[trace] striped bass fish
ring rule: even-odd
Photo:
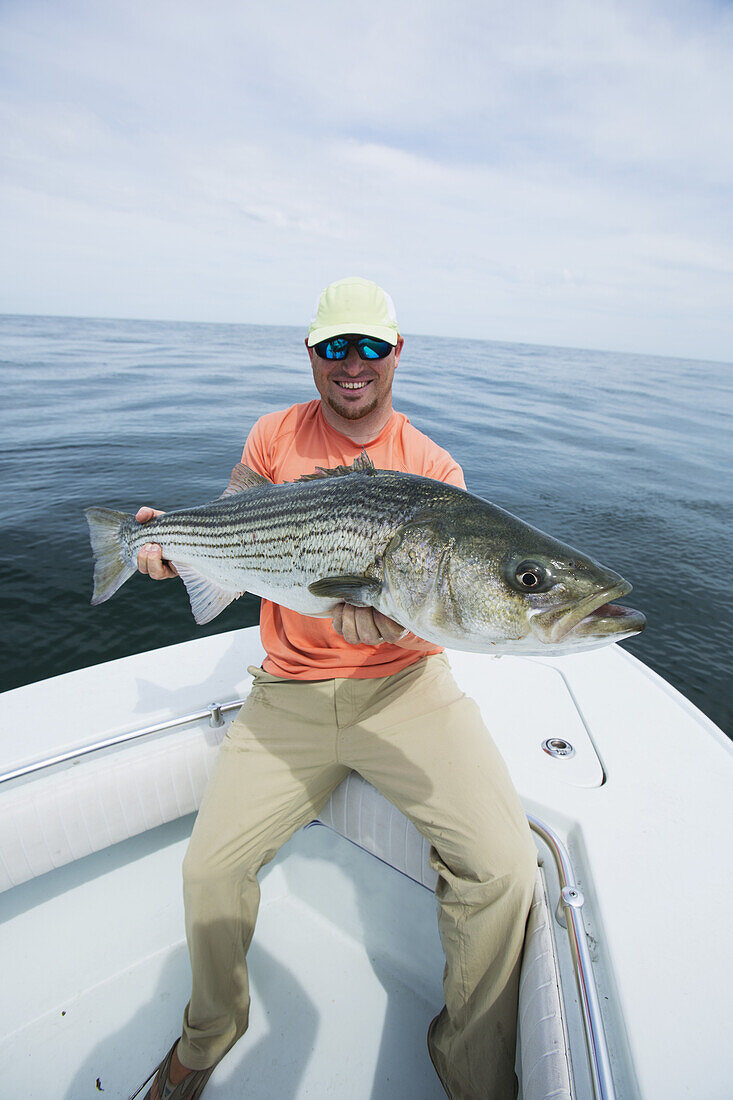
[[[95,559],[93,605],[107,600],[136,571],[137,551],[146,543],[158,543],[186,585],[196,623],[208,623],[245,590],[308,616],[330,617],[339,602],[373,607],[429,642],[458,649],[496,654],[551,655],[597,647],[640,632],[646,623],[643,614],[610,602],[630,592],[632,586],[616,573],[486,501],[454,486],[417,475],[375,469],[365,453],[349,467],[318,471],[292,483],[274,484],[239,463],[221,499],[201,506],[165,513],[142,525],[125,513],[94,507],[86,511]]]

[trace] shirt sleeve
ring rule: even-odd
[[[274,479],[271,462],[268,455],[267,434],[263,429],[264,416],[253,425],[244,446],[241,461],[251,469],[273,481]]]
[[[431,477],[455,486],[462,489],[466,489],[466,485],[463,471],[460,465],[453,460],[450,456],[446,454],[447,462],[439,466],[437,472],[429,474]]]
[[[466,488],[463,470],[447,451],[433,443],[430,449],[425,456],[424,468],[419,472],[424,476],[448,483],[462,489]]]

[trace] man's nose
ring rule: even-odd
[[[362,366],[362,362],[359,356],[356,348],[353,345],[349,347],[346,358],[344,361],[344,365],[348,372],[352,374],[357,374],[361,372]]]

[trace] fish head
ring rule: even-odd
[[[468,507],[462,517],[425,519],[404,537],[398,551],[418,562],[418,584],[412,587],[412,617],[424,628],[422,636],[456,648],[484,652],[550,656],[592,649],[636,634],[645,628],[645,619],[642,613],[612,602],[630,593],[632,585],[616,572],[483,500],[484,508]]]
[[[507,598],[512,601],[518,619],[526,623],[528,630],[523,636],[527,643],[548,647],[555,653],[568,652],[597,647],[640,632],[645,627],[645,618],[640,612],[612,602],[632,592],[632,585],[616,572],[568,546],[559,545],[544,549],[535,541],[533,546],[507,556],[500,565]]]

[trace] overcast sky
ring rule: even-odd
[[[356,273],[379,281],[393,295],[403,331],[733,360],[733,4],[706,0],[442,0],[373,0],[367,5],[328,0],[0,0],[0,252],[0,312],[34,313],[306,325],[317,290],[333,279]]]

